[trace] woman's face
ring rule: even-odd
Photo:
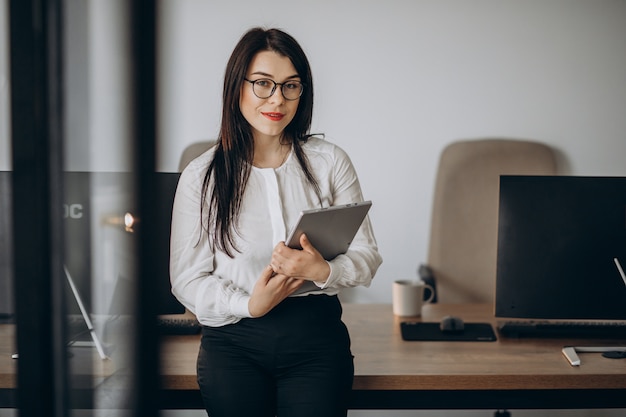
[[[255,139],[272,138],[280,138],[285,128],[293,119],[296,113],[300,99],[286,100],[281,89],[282,83],[293,81],[300,81],[300,77],[289,58],[272,51],[261,51],[255,55],[250,63],[246,77],[249,81],[266,80],[271,80],[278,84],[273,94],[267,98],[258,98],[253,91],[253,84],[247,81],[243,81],[240,103],[241,112],[250,125]]]

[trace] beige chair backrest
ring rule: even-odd
[[[179,163],[179,172],[182,172],[187,165],[194,159],[203,153],[211,147],[216,144],[216,140],[205,141],[197,142],[193,143],[186,147],[181,156]]]
[[[556,155],[550,147],[536,142],[500,139],[485,139],[454,142],[447,146],[441,154],[434,195],[428,263],[436,280],[438,301],[447,303],[468,302],[493,302],[495,290],[499,188],[499,176],[503,174],[520,175],[555,175],[557,171]]]

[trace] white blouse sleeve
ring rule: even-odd
[[[361,286],[369,286],[378,268],[382,264],[382,260],[368,215],[365,219],[346,253],[338,256],[330,262],[331,274],[321,288],[341,288]],[[340,205],[354,202],[363,201],[363,196],[356,170],[348,156],[342,149],[337,147],[335,151],[335,156],[332,181],[333,197],[332,205]]]
[[[194,161],[184,170],[180,177],[173,206],[170,246],[170,277],[173,294],[188,310],[195,314],[200,323],[209,326],[220,326],[236,322],[244,317],[251,317],[248,308],[249,294],[236,286],[228,278],[214,275],[215,253],[207,237],[200,220],[201,189],[206,166],[206,157],[200,161]]]

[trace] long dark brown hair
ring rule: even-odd
[[[204,212],[208,209],[205,227],[209,237],[217,248],[233,258],[233,250],[238,251],[233,234],[237,232],[237,225],[244,191],[250,174],[254,152],[254,143],[251,127],[242,114],[239,105],[242,85],[250,63],[256,54],[261,51],[272,51],[290,59],[305,86],[294,118],[286,128],[281,139],[291,143],[298,161],[308,181],[320,198],[319,186],[310,169],[308,161],[300,145],[308,139],[312,119],[313,101],[313,82],[309,62],[303,50],[293,37],[278,29],[254,28],[245,33],[233,50],[225,71],[221,125],[216,151],[203,180],[201,206],[201,219],[205,219]],[[208,194],[211,200],[206,202]]]

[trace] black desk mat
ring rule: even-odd
[[[493,341],[497,340],[496,336],[490,323],[465,323],[464,330],[460,332],[448,333],[441,332],[439,323],[421,322],[401,322],[401,331],[403,340],[408,341]]]

